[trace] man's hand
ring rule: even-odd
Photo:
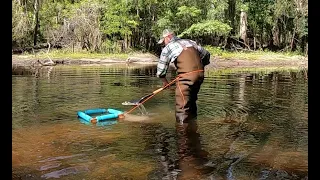
[[[169,84],[166,78],[161,78],[163,85],[164,88],[167,84]]]

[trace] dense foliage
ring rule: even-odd
[[[170,28],[183,38],[191,38],[205,45],[217,46],[227,49],[254,50],[267,48],[272,50],[291,51],[298,51],[303,52],[307,51],[308,37],[308,1],[304,0],[200,0],[196,1],[185,0],[69,0],[12,0],[12,48],[22,48],[53,47],[73,50],[82,49],[92,52],[112,53],[119,52],[126,52],[134,50],[155,51],[160,48],[156,43],[163,29]]]

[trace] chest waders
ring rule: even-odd
[[[175,111],[176,117],[176,121],[180,123],[186,123],[190,120],[194,119],[197,115],[197,106],[196,102],[198,98],[198,93],[203,82],[204,78],[204,67],[201,61],[198,51],[193,47],[187,47],[189,48],[184,47],[184,49],[178,57],[174,63],[177,69],[178,77],[179,77],[176,82],[175,97],[176,102]]]

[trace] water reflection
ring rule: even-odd
[[[179,159],[177,161],[178,169],[182,172],[178,174],[178,179],[201,179],[201,176],[206,175],[212,172],[214,168],[212,162],[209,161],[208,157],[208,152],[202,149],[202,147],[200,139],[200,135],[197,130],[198,130],[198,126],[196,120],[194,120],[187,123],[182,124],[178,123],[177,122],[176,127]]]

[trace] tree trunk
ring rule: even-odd
[[[39,23],[39,16],[38,18],[39,12],[39,0],[35,0],[34,5],[34,23],[35,21],[34,30],[34,35],[33,39],[34,41],[34,45],[35,47],[37,42],[37,38]]]
[[[292,38],[290,47],[290,51],[294,50],[293,49],[294,40],[295,36],[295,28],[292,36]]]
[[[243,11],[241,11],[240,18],[240,38],[245,42],[243,43],[247,45],[247,13]]]
[[[305,53],[305,57],[308,57],[308,43],[306,44]]]
[[[233,34],[234,36],[235,32],[234,30],[236,29],[235,26],[235,14],[236,4],[236,0],[228,0],[228,8],[226,13],[226,17],[227,17],[229,21],[230,19],[230,26],[232,27],[231,34]]]
[[[24,0],[23,2],[24,6],[25,14],[29,13],[27,11],[27,0]]]
[[[128,48],[128,36],[129,35],[125,34],[124,41],[124,48],[126,52]]]
[[[280,35],[278,23],[277,21],[274,26],[272,31],[273,37],[273,39],[274,45],[279,46],[280,44],[279,35]]]

